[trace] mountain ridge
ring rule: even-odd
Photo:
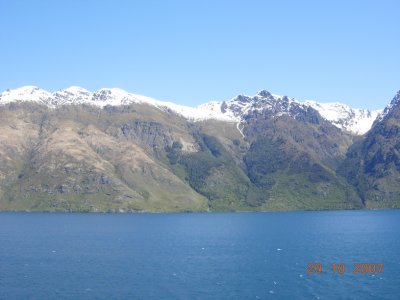
[[[170,102],[157,100],[149,97],[130,93],[118,88],[102,88],[95,92],[91,92],[78,86],[74,86],[51,93],[35,86],[24,86],[19,88],[5,91],[0,94],[0,105],[20,101],[30,101],[39,103],[47,106],[53,108],[63,105],[78,105],[82,104],[103,107],[107,105],[117,106],[120,105],[127,105],[133,103],[139,103],[151,105],[163,110],[171,110],[183,116],[189,120],[198,121],[212,119],[230,122],[237,122],[239,132],[239,125],[249,112],[268,109],[275,111],[278,115],[285,114],[291,114],[290,109],[294,106],[300,107],[305,110],[309,107],[316,109],[323,117],[337,127],[357,135],[361,135],[366,133],[371,128],[373,123],[383,110],[372,110],[353,108],[349,107],[348,105],[336,102],[332,103],[319,103],[314,101],[308,100],[302,102],[290,97],[272,94],[266,90],[262,90],[253,96],[239,95],[227,101],[212,101],[193,107],[181,105]]]

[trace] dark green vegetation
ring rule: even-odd
[[[392,101],[391,105],[391,109],[386,111],[386,116],[374,125],[372,129],[362,138],[353,144],[348,151],[346,159],[339,169],[339,173],[346,177],[349,182],[355,186],[366,207],[373,208],[396,208],[400,207],[400,91]]]
[[[236,165],[232,157],[229,153],[218,140],[217,138],[206,134],[195,134],[195,138],[200,148],[198,152],[185,154],[181,154],[179,159],[175,163],[174,159],[169,162],[178,164],[182,172],[183,178],[194,190],[208,198],[211,209],[220,210],[228,210],[253,209],[260,206],[264,202],[265,198],[256,187],[249,179],[241,168]]]
[[[299,110],[295,118],[284,115],[276,119],[267,113],[249,119],[245,132],[246,136],[251,142],[250,148],[244,156],[244,160],[249,178],[259,189],[263,190],[268,200],[261,206],[266,209],[325,209],[362,208],[361,200],[351,185],[347,183],[345,179],[337,175],[335,171],[339,164],[345,156],[345,152],[353,139],[350,135],[341,131],[320,117],[317,111],[311,110],[306,112]]]
[[[390,112],[362,138],[340,130],[324,119],[312,108],[293,107],[290,114],[278,114],[270,109],[247,114],[242,124],[244,139],[234,123],[211,120],[199,122],[191,122],[176,114],[143,104],[132,104],[128,106],[97,108],[89,106],[64,106],[54,109],[30,103],[16,103],[0,106],[0,210],[65,211],[193,211],[216,210],[286,210],[309,209],[357,209],[367,207],[400,207],[400,107],[395,100]]]

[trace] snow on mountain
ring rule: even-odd
[[[340,103],[319,103],[312,101],[306,101],[305,104],[310,106],[318,111],[321,115],[323,117],[329,121],[335,126],[357,134],[363,134],[367,132],[371,127],[373,123],[379,114],[383,110],[379,110],[371,111],[366,109],[362,109],[352,108],[344,104]]]
[[[0,93],[0,104],[5,104],[13,102],[26,101],[36,102],[52,108],[62,105],[84,104],[102,107],[109,105],[116,106],[137,103],[151,105],[165,111],[172,111],[183,116],[188,119],[194,121],[213,119],[238,123],[238,129],[240,122],[255,112],[264,112],[271,113],[275,118],[284,115],[289,115],[295,118],[301,112],[306,112],[310,107],[316,110],[327,120],[337,127],[358,134],[363,134],[369,130],[380,111],[371,111],[364,109],[354,109],[344,104],[338,103],[319,103],[312,101],[301,102],[286,96],[275,95],[263,90],[253,96],[239,95],[229,101],[213,101],[200,105],[196,108],[180,105],[126,92],[117,88],[103,88],[93,93],[80,87],[74,86],[51,93],[34,86],[25,86],[20,88]]]
[[[49,102],[51,106],[53,106],[73,104],[85,103],[91,100],[92,96],[92,93],[87,90],[80,87],[74,86],[55,92],[49,98]]]
[[[0,105],[2,105],[13,102],[31,101],[46,105],[51,108],[55,108],[61,105],[74,105],[83,104],[101,107],[109,105],[116,106],[134,103],[146,104],[154,106],[165,111],[172,111],[194,121],[198,121],[208,119],[215,119],[227,121],[234,121],[231,117],[220,112],[206,109],[201,109],[180,105],[170,102],[160,101],[144,96],[133,94],[117,88],[103,88],[93,93],[80,87],[74,86],[51,93],[33,86],[26,86],[12,90],[8,90],[0,94]]]
[[[322,117],[329,121],[335,126],[341,129],[349,131],[356,134],[364,134],[370,129],[374,121],[382,110],[371,111],[366,109],[355,109],[341,103],[318,103],[314,101],[309,101],[301,102],[285,96],[274,95],[263,89],[254,96],[239,95],[231,100],[222,102],[210,102],[199,106],[199,109],[210,110],[216,112],[218,111],[234,119],[238,120],[255,111],[268,111],[277,116],[286,114],[295,117],[300,110],[306,111],[309,106],[318,111]]]
[[[5,104],[13,102],[18,102],[22,101],[35,102],[46,104],[48,99],[52,94],[35,86],[23,86],[23,87],[11,90],[8,89],[0,94],[0,104]]]
[[[254,112],[260,112],[262,111],[271,113],[275,116],[280,116],[286,114],[295,117],[299,109],[307,110],[307,106],[293,99],[290,99],[285,96],[274,95],[264,90],[262,90],[254,96],[239,95],[228,101],[218,102],[214,101],[200,105],[197,109],[204,110],[209,110],[226,116],[233,121],[239,121]]]

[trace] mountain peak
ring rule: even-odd
[[[269,92],[270,91],[265,90],[262,90],[258,92],[257,95],[263,97],[269,97],[273,95]]]
[[[85,103],[91,100],[92,94],[91,92],[85,89],[78,86],[71,86],[71,87],[64,89],[59,90],[53,93],[51,98],[48,102],[54,107],[59,105],[78,104]]]
[[[106,101],[110,99],[112,99],[114,100],[127,98],[129,95],[129,93],[121,89],[117,88],[102,88],[94,93],[93,96],[93,100],[98,101]]]
[[[92,93],[88,90],[78,86],[71,86],[65,89],[62,90],[72,93],[77,93],[75,94],[83,93],[88,94]]]
[[[48,92],[36,86],[30,85],[26,85],[28,86],[24,86],[14,89],[9,89],[5,92],[7,93],[15,95],[22,95],[40,93],[44,93],[42,92],[48,93]]]
[[[244,95],[239,95],[235,97],[228,102],[234,102],[238,101],[236,102],[246,103],[250,101],[251,101],[251,97]]]
[[[28,85],[19,88],[13,89],[9,89],[1,93],[0,94],[0,103],[3,104],[14,102],[23,101],[31,101],[40,103],[45,104],[46,101],[52,94],[36,86]]]
[[[374,124],[383,120],[392,110],[400,105],[400,89],[391,101],[385,108],[382,113],[381,112],[375,121]]]
[[[399,90],[392,100],[391,103],[392,106],[398,105],[400,102],[400,90]]]

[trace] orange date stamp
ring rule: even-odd
[[[354,263],[353,267],[351,271],[355,274],[370,274],[381,273],[383,270],[384,263]],[[307,274],[321,274],[323,271],[323,267],[322,263],[318,262],[314,263],[309,262],[308,265]],[[346,271],[346,264],[342,263],[332,263],[331,265],[331,269],[332,273],[344,274]]]

